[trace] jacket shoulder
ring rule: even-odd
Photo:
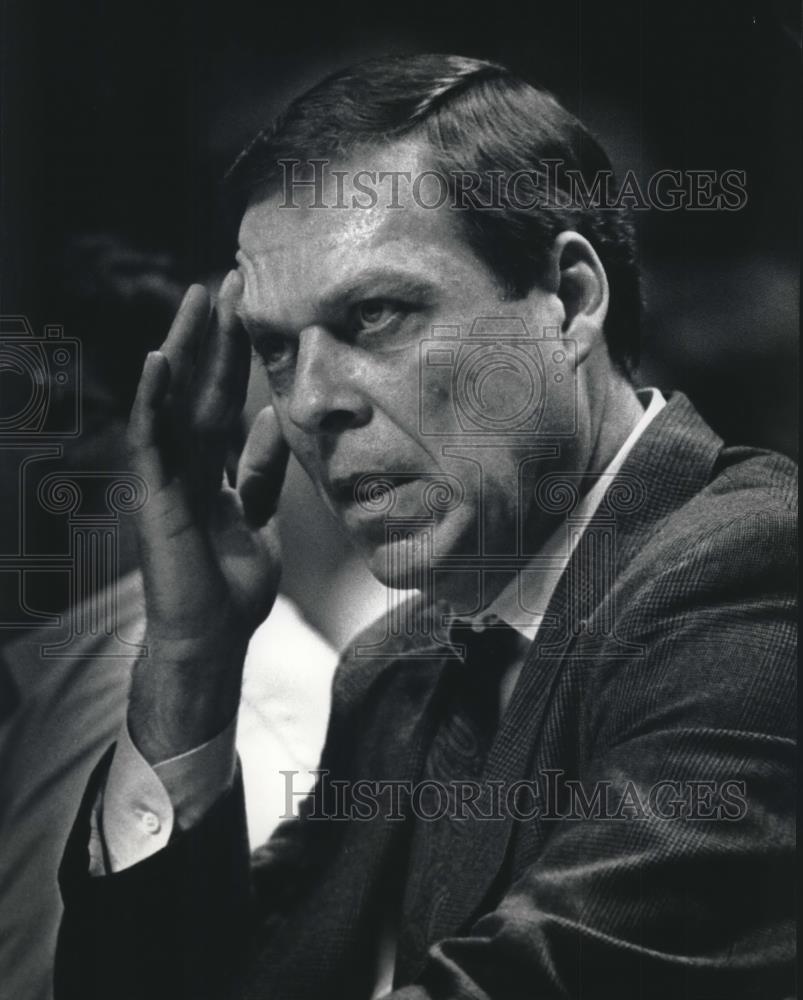
[[[689,593],[715,580],[731,580],[746,593],[763,579],[765,584],[784,582],[791,589],[797,561],[797,465],[789,459],[776,453],[744,448],[723,448],[717,460],[708,483],[660,520],[629,568],[627,575],[638,575],[646,586],[671,572],[682,572],[699,563],[699,572],[686,572]]]
[[[767,508],[797,515],[798,467],[790,458],[775,452],[741,447],[730,447],[723,449],[714,468],[714,477],[709,487],[710,494],[734,504]]]
[[[794,701],[797,545],[796,466],[783,456],[743,449],[723,449],[710,480],[660,523],[623,570],[615,586],[610,649],[597,661],[589,676],[600,729],[618,734],[639,729],[648,706],[661,705],[667,717],[674,711],[686,726],[753,727],[766,733],[794,731],[789,711]],[[622,642],[630,645],[631,657],[619,657]]]

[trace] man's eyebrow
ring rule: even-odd
[[[432,300],[438,293],[438,286],[425,278],[394,268],[381,267],[369,270],[333,286],[324,293],[317,304],[317,309],[322,315],[346,308],[366,299],[381,298],[404,300]],[[253,312],[245,306],[245,298],[241,297],[234,309],[239,319],[255,328],[270,328],[273,324],[258,312]]]
[[[431,298],[437,294],[437,286],[426,278],[393,268],[376,268],[365,272],[328,290],[321,298],[321,305],[325,308],[336,306],[347,306],[366,298],[393,297],[402,299]]]

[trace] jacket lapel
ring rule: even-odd
[[[281,996],[285,998],[319,996],[322,982],[326,982],[332,995],[369,996],[374,972],[369,957],[377,952],[383,918],[399,908],[398,885],[404,873],[409,816],[405,810],[392,819],[389,798],[381,797],[379,814],[369,820],[342,822],[340,842],[298,918],[286,923],[272,939],[269,947],[260,953],[248,977],[247,997]],[[423,648],[419,644],[410,658],[401,650],[395,660],[388,656],[381,675],[390,688],[363,717],[352,722],[360,731],[360,749],[349,768],[342,772],[332,763],[332,776],[350,783],[361,781],[410,781],[421,772],[435,722],[431,703],[436,696],[444,657],[440,647]],[[331,786],[323,792],[321,814],[330,818],[349,808]],[[325,818],[320,823],[337,824],[337,819]]]
[[[433,924],[434,936],[440,938],[454,935],[478,913],[483,902],[490,892],[503,866],[515,820],[507,809],[495,807],[490,793],[477,803],[478,813],[493,818],[465,821],[471,824],[469,835],[456,843],[450,869],[451,891],[444,899]],[[516,781],[530,776],[534,770],[533,759],[543,715],[562,660],[558,657],[541,659],[537,641],[531,644],[518,682],[489,754],[482,780],[487,788],[507,789]],[[552,630],[557,631],[565,616],[566,594],[566,576],[564,572],[548,606],[547,617],[556,616]],[[414,978],[426,959],[426,953],[421,953],[418,968],[405,970],[405,978]]]

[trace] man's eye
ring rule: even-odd
[[[261,336],[255,346],[258,356],[269,371],[282,367],[292,360],[293,351],[291,343],[283,338],[276,336]]]
[[[354,314],[354,325],[357,332],[376,330],[382,328],[399,315],[400,311],[396,304],[386,300],[374,299],[361,302],[356,306]]]

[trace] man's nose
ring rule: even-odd
[[[315,326],[304,329],[299,336],[294,380],[288,411],[290,420],[304,432],[314,434],[335,432],[362,425],[370,419],[370,406],[361,388],[354,356],[355,348],[336,337],[325,327]]]

